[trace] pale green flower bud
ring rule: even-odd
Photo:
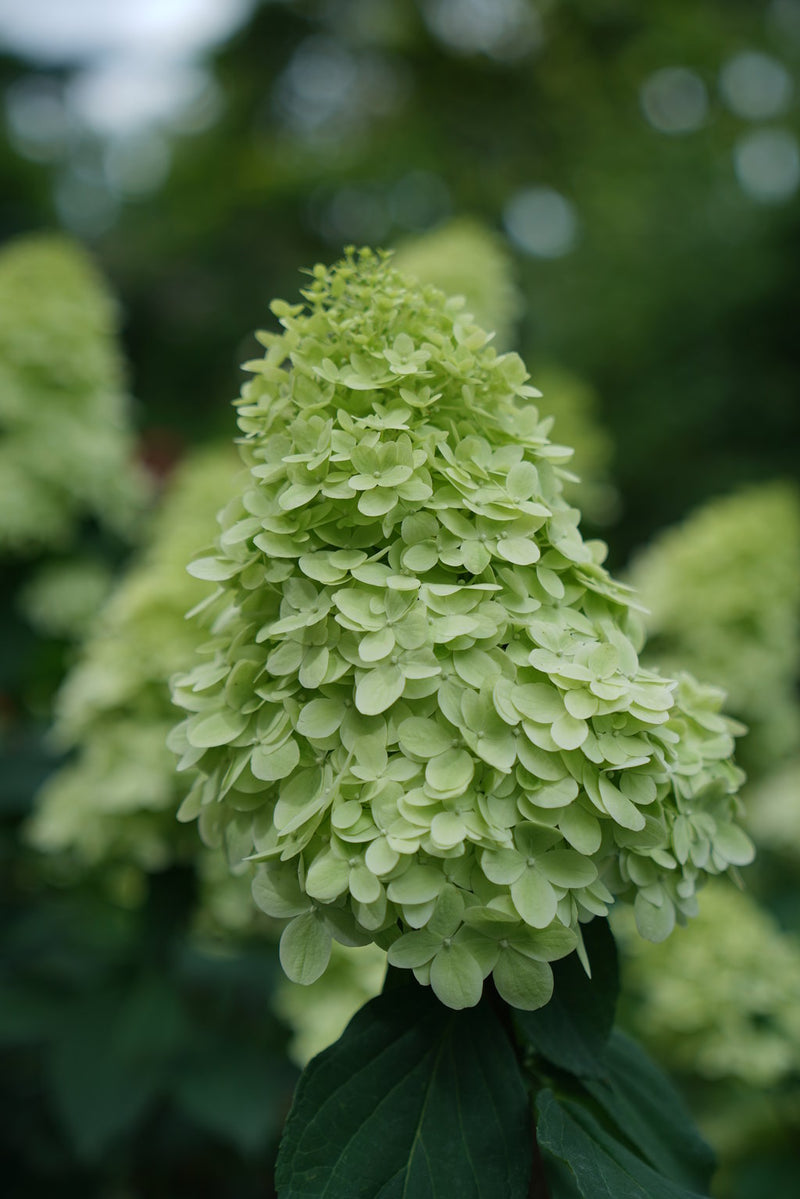
[[[332,270],[316,266],[303,305],[273,304],[284,332],[260,335],[266,350],[237,404],[248,476],[238,499],[224,509],[216,553],[191,565],[194,575],[219,582],[218,607],[201,663],[174,682],[174,700],[189,713],[172,735],[172,746],[199,776],[182,804],[180,819],[198,819],[206,843],[225,846],[231,863],[255,859],[254,897],[263,911],[288,920],[280,956],[289,977],[310,984],[326,970],[332,936],[346,944],[376,942],[452,1008],[475,1005],[490,973],[502,997],[519,1007],[541,1007],[553,992],[550,962],[582,947],[581,924],[606,913],[616,894],[634,902],[641,931],[657,940],[695,909],[698,880],[749,860],[753,849],[735,822],[739,772],[730,761],[733,725],[718,713],[722,695],[685,679],[677,684],[639,666],[640,635],[627,590],[601,567],[606,547],[580,538],[577,513],[562,497],[563,466],[571,451],[550,442],[523,364],[515,354],[498,355],[458,301],[410,282],[367,250],[350,253]]]

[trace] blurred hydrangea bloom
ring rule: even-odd
[[[171,673],[189,663],[204,634],[184,616],[188,608],[205,597],[209,588],[186,574],[185,560],[213,538],[216,512],[232,495],[237,465],[235,454],[227,447],[198,451],[180,467],[153,521],[146,546],[110,598],[58,696],[53,738],[60,747],[75,753],[49,780],[39,794],[29,836],[40,849],[70,852],[87,865],[113,860],[133,862],[145,870],[159,869],[179,855],[180,831],[174,820],[181,784],[165,742],[174,718],[167,681]]]
[[[42,636],[78,640],[88,634],[112,586],[111,570],[103,563],[95,559],[79,557],[74,559],[50,561],[41,566],[25,585],[20,595],[18,606],[32,626]]]
[[[402,242],[395,253],[394,264],[397,270],[425,285],[432,284],[448,295],[464,297],[466,308],[480,327],[494,331],[497,347],[506,348],[513,343],[516,323],[522,311],[522,298],[515,284],[511,256],[502,238],[472,218],[459,218],[419,236]]]
[[[615,918],[615,926],[627,954],[626,981],[629,986],[629,1012],[635,1031],[673,1068],[714,1080],[741,1081],[755,1087],[773,1087],[800,1073],[800,943],[785,933],[754,900],[731,885],[718,880],[705,889],[699,916],[685,929],[661,946],[648,945],[636,936],[629,920]]]
[[[665,670],[689,668],[699,676],[720,683],[727,691],[730,710],[748,724],[750,731],[744,747],[748,769],[761,773],[774,767],[775,761],[800,748],[800,704],[796,690],[800,671],[800,496],[789,484],[770,483],[710,502],[688,517],[682,524],[661,534],[634,562],[630,576],[648,610],[649,658]]]
[[[779,764],[763,778],[758,780],[747,788],[747,807],[748,827],[757,843],[781,857],[796,861],[800,858],[800,753]]]
[[[0,250],[0,496],[0,548],[19,554],[55,547],[62,551],[80,521],[88,516],[119,533],[128,533],[140,512],[147,492],[143,474],[134,466],[130,417],[117,341],[117,315],[114,303],[90,261],[78,246],[53,235],[16,240]]]
[[[375,941],[454,1009],[476,1003],[489,973],[507,1002],[532,1009],[546,1003],[552,992],[551,961],[582,947],[580,927],[620,897],[634,902],[640,932],[658,940],[695,910],[698,881],[751,858],[752,846],[735,821],[740,773],[731,761],[733,725],[720,714],[721,693],[684,677],[676,684],[638,665],[639,631],[627,591],[603,570],[604,545],[580,538],[577,512],[562,498],[562,466],[571,452],[550,442],[523,364],[515,354],[497,355],[459,300],[408,281],[366,249],[330,269],[315,267],[304,305],[273,304],[285,332],[260,335],[266,350],[237,404],[248,479],[222,514],[217,553],[192,564],[195,576],[219,582],[202,662],[174,682],[174,701],[189,713],[170,741],[196,779],[178,815],[198,820],[206,843],[225,846],[231,862],[258,861],[253,897],[268,915],[291,918],[281,939],[281,960],[289,978],[309,984],[325,972],[333,936],[350,945]]]

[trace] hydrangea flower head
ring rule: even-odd
[[[57,696],[52,741],[72,755],[41,788],[27,832],[32,843],[43,852],[70,854],[82,867],[128,863],[142,870],[157,870],[197,847],[174,820],[182,784],[164,740],[173,722],[168,680],[171,674],[189,664],[204,638],[203,630],[185,618],[186,609],[203,600],[209,588],[186,574],[185,560],[212,539],[215,513],[235,491],[234,479],[239,465],[231,446],[197,450],[180,465],[148,527],[148,535],[136,559],[113,590],[83,645]]]
[[[129,534],[147,499],[146,479],[133,463],[134,444],[118,346],[116,306],[83,249],[63,238],[54,236],[18,238],[0,251],[0,494],[4,495],[0,517],[0,546],[14,553],[30,553],[53,547],[63,550],[81,520],[91,516],[116,533]]]
[[[685,678],[676,684],[639,667],[639,633],[628,590],[611,579],[602,566],[604,546],[581,539],[578,513],[562,497],[561,474],[571,451],[551,443],[524,365],[515,354],[498,355],[458,301],[404,279],[381,255],[353,250],[334,268],[315,267],[302,305],[273,304],[284,332],[261,335],[266,348],[238,402],[247,484],[223,513],[217,553],[193,563],[192,572],[220,584],[202,662],[174,682],[174,701],[188,712],[171,743],[199,776],[180,809],[183,820],[198,818],[204,839],[226,847],[230,860],[255,859],[254,899],[271,915],[291,918],[280,941],[283,967],[295,981],[312,982],[327,965],[332,936],[351,945],[377,940],[395,966],[409,968],[451,1008],[476,1004],[488,974],[506,1001],[530,1009],[546,1003],[552,991],[551,961],[582,947],[581,924],[607,912],[616,895],[635,902],[641,932],[658,939],[695,910],[698,879],[749,859],[752,848],[734,820],[739,771],[731,764],[732,726],[719,712],[721,694]]]
[[[777,762],[800,749],[800,708],[797,686],[800,675],[800,496],[794,485],[775,481],[751,486],[707,502],[678,525],[663,532],[635,560],[631,576],[647,607],[648,653],[663,669],[672,670],[689,663],[700,677],[718,681],[727,691],[730,710],[748,724],[750,731],[746,744],[748,770],[755,774],[771,770]]]
[[[752,897],[720,879],[705,890],[698,919],[664,945],[652,946],[635,936],[628,920],[616,920],[616,931],[627,951],[626,979],[633,1001],[628,1005],[634,1031],[675,1069],[727,1083],[741,1080],[751,1088],[777,1087],[797,1074],[800,1063],[800,1011],[796,1000],[800,989],[800,945]]]

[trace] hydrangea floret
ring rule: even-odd
[[[578,513],[562,497],[561,474],[571,451],[551,442],[524,365],[516,354],[498,354],[458,300],[404,279],[383,256],[362,249],[330,269],[315,267],[302,304],[273,303],[284,332],[260,334],[266,349],[237,403],[247,483],[222,514],[217,552],[192,564],[193,574],[219,583],[202,663],[174,681],[174,699],[188,714],[170,738],[183,766],[199,773],[180,810],[182,820],[198,819],[204,840],[258,863],[252,890],[259,907],[289,921],[281,937],[281,963],[291,979],[309,983],[325,972],[332,937],[350,945],[375,941],[454,1009],[476,1004],[489,974],[504,1000],[525,1009],[545,1005],[553,991],[550,962],[583,947],[580,925],[607,913],[616,896],[634,903],[640,932],[657,940],[694,911],[701,878],[750,859],[752,847],[736,822],[740,773],[731,760],[733,726],[720,712],[721,694],[686,677],[675,683],[639,666],[639,627],[628,591],[603,569],[604,545],[581,539]]]

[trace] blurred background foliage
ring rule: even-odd
[[[573,499],[650,607],[650,661],[725,685],[731,712],[751,727],[739,754],[751,777],[744,800],[760,857],[738,892],[731,883],[706,890],[698,919],[661,946],[641,946],[621,919],[616,930],[627,955],[624,1020],[677,1075],[722,1160],[715,1193],[722,1199],[794,1196],[800,1158],[800,579],[798,257],[800,243],[800,0],[259,0],[31,1],[0,5],[0,494],[0,734],[3,756],[0,796],[0,1093],[9,1116],[0,1132],[11,1196],[143,1197],[272,1195],[271,1162],[297,1070],[380,985],[380,963],[358,950],[302,995],[279,978],[271,923],[251,905],[247,887],[173,818],[185,789],[163,740],[172,721],[165,684],[198,637],[182,615],[206,593],[183,564],[210,540],[235,467],[230,404],[272,297],[296,298],[301,269],[359,242],[394,247],[402,269],[465,295],[469,308],[527,361],[558,440],[576,446]]]

